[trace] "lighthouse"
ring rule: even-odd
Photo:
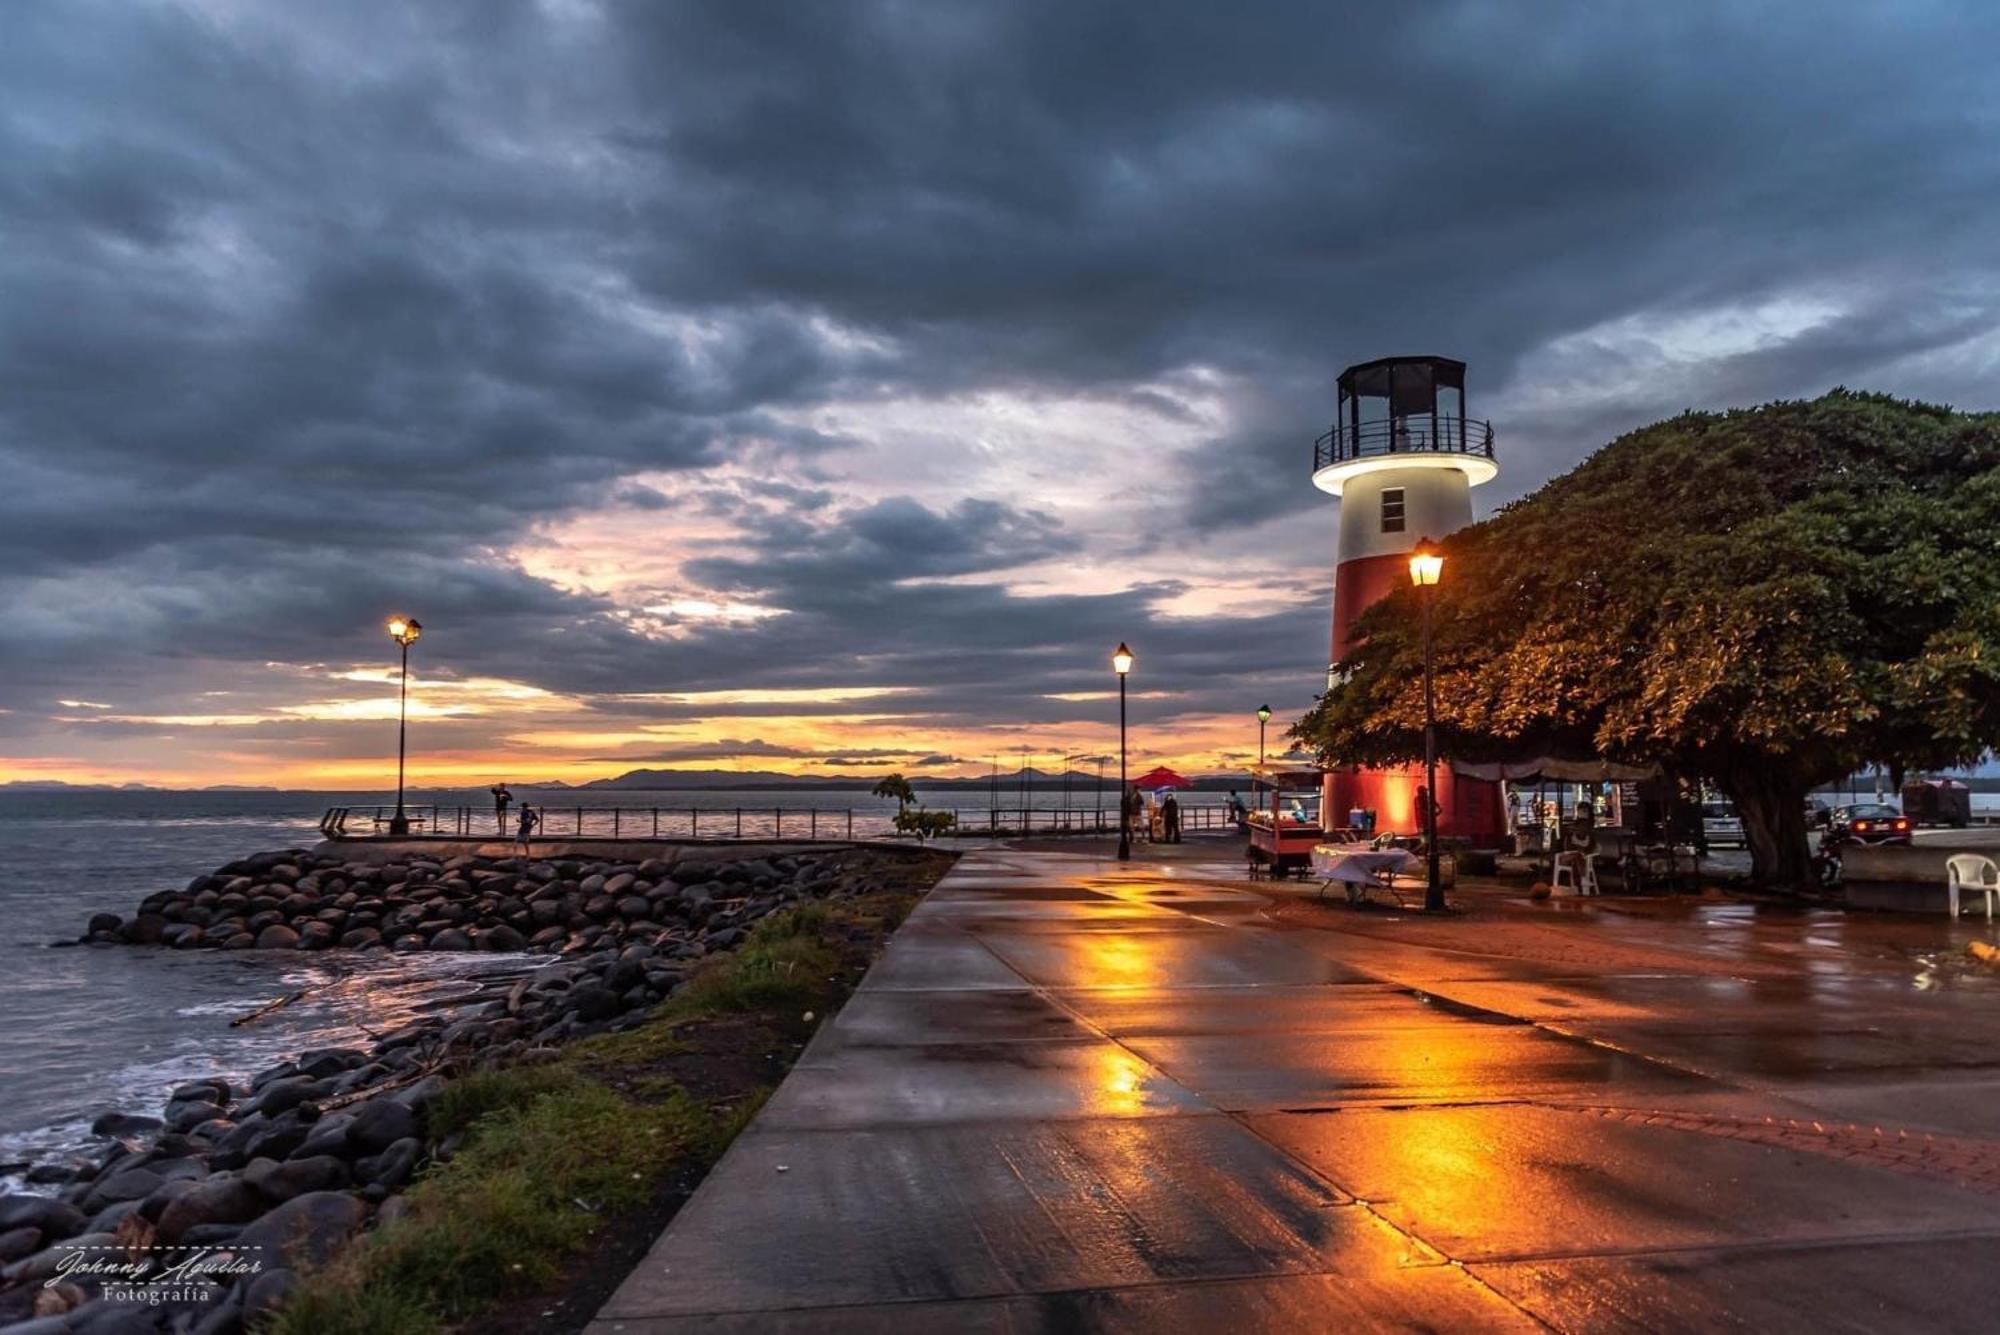
[[[1353,646],[1352,629],[1361,612],[1409,579],[1409,554],[1422,539],[1441,537],[1472,522],[1470,489],[1497,476],[1491,424],[1467,416],[1464,362],[1433,356],[1391,357],[1350,366],[1338,378],[1335,424],[1314,444],[1313,485],[1340,499],[1329,676]],[[1353,808],[1374,810],[1377,829],[1409,833],[1422,829],[1416,796],[1425,779],[1419,766],[1378,769],[1336,764],[1324,781],[1322,821],[1329,827],[1344,825]],[[1446,761],[1439,772],[1439,833],[1495,842],[1505,829],[1499,784],[1457,776]]]

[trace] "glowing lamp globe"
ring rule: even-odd
[[[1419,587],[1435,586],[1439,583],[1444,557],[1426,544],[1421,544],[1409,557],[1409,570],[1412,584]]]

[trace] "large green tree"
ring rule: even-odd
[[[1443,754],[1472,759],[1541,753],[1653,762],[1712,783],[1737,802],[1759,880],[1796,885],[1809,874],[1804,802],[1809,790],[1871,762],[1933,768],[1970,762],[2000,741],[2000,418],[1839,390],[1818,399],[1723,413],[1689,413],[1628,434],[1489,520],[1444,538],[1445,577],[1434,593],[1437,702]],[[1330,762],[1403,762],[1421,756],[1421,652],[1416,592],[1406,587],[1364,613],[1340,679],[1292,732]]]

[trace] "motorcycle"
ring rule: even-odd
[[[1833,891],[1840,887],[1843,871],[1843,849],[1852,840],[1848,837],[1829,831],[1821,836],[1818,848],[1814,852],[1811,859],[1811,866],[1816,883],[1822,890]]]

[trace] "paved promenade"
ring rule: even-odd
[[[1000,850],[971,854],[929,895],[852,998],[589,1329],[591,1335],[708,1331],[1433,1330],[1993,1330],[2000,1311],[2000,978],[1961,970],[1950,953],[1989,928],[1681,900],[1542,905],[1474,893],[1465,919],[1437,921],[1309,903],[1293,888],[1231,884],[1238,868],[1187,847],[1180,861],[1125,865],[1078,855]]]

